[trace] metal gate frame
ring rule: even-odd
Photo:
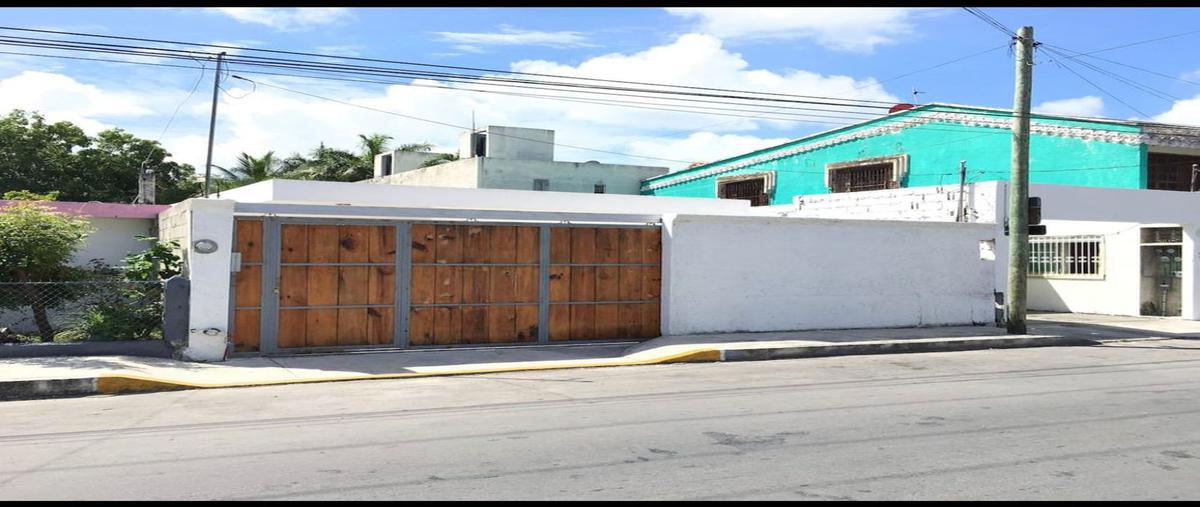
[[[309,353],[378,349],[426,349],[524,346],[556,344],[569,345],[571,341],[551,342],[549,334],[550,306],[551,226],[578,226],[612,228],[658,228],[661,234],[661,222],[621,223],[575,223],[563,219],[556,223],[544,221],[528,221],[408,219],[279,216],[275,215],[245,216],[239,215],[234,218],[258,219],[263,221],[259,352],[234,353],[239,356]],[[536,343],[454,344],[435,344],[411,346],[409,342],[409,320],[412,265],[411,252],[411,227],[415,224],[450,225],[475,224],[493,226],[535,226],[539,228],[538,295],[538,334]],[[282,224],[394,226],[395,230],[395,257],[394,274],[395,294],[393,306],[393,339],[390,345],[369,345],[278,348],[278,335],[281,271],[281,228]],[[233,287],[231,282],[229,329],[232,329],[234,308]],[[607,342],[600,339],[589,343],[626,342],[630,340],[614,339]],[[567,302],[567,304],[587,304],[596,302]],[[624,264],[604,264],[608,266],[618,267]],[[637,303],[616,301],[607,303]]]

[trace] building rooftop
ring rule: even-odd
[[[881,126],[894,119],[926,113],[955,117],[952,121],[977,124],[976,118],[984,118],[992,127],[1011,119],[1011,109],[934,102],[921,105],[808,135],[776,145],[745,153],[737,154],[729,157],[643,180],[644,183],[671,179],[684,174],[695,173],[741,159],[747,159],[774,152],[782,148],[803,145],[826,136],[856,129],[875,123]],[[1114,133],[1119,132],[1141,138],[1142,141],[1167,146],[1200,147],[1200,127],[1136,120],[1125,120],[1037,113],[1031,113],[1031,120],[1048,120],[1052,123],[1063,122],[1062,129],[1087,130],[1082,124],[1091,124],[1092,129]],[[911,123],[898,128],[907,128],[915,123]]]
[[[59,212],[80,216],[96,218],[154,219],[163,211],[169,208],[168,205],[109,203],[95,201],[87,202],[52,201],[36,201]],[[31,202],[27,201],[4,200],[0,199],[0,208],[19,202]]]

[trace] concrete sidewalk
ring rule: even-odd
[[[664,337],[641,343],[609,343],[369,352],[278,357],[237,358],[221,363],[196,363],[157,358],[121,356],[107,357],[43,357],[0,360],[0,400],[53,396],[139,392],[184,389],[258,386],[298,383],[473,374],[533,370],[642,365],[705,361],[729,361],[873,353],[919,352],[989,348],[1091,344],[1091,341],[1055,336],[1004,336],[1001,330],[990,327],[947,327],[931,328],[724,334]]]
[[[197,363],[145,357],[47,357],[0,359],[0,399],[18,399],[56,396],[142,392],[183,389],[241,387],[299,383],[457,375],[551,369],[626,366],[691,362],[741,361],[863,354],[907,353],[1027,347],[1092,345],[1115,340],[1200,337],[1200,322],[1156,318],[1087,316],[1059,314],[1030,314],[1030,335],[1006,335],[1003,329],[989,326],[838,330],[669,336],[638,343],[603,343],[358,352],[280,357],[237,358],[223,363]]]

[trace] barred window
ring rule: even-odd
[[[880,190],[896,188],[894,174],[894,163],[883,163],[831,169],[830,180],[831,191],[835,193]]]
[[[1102,236],[1042,236],[1030,238],[1030,249],[1029,276],[1049,278],[1069,278],[1104,279],[1104,242]]]

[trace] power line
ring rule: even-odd
[[[149,53],[124,50],[117,51],[110,49],[90,49],[71,46],[62,49],[84,50],[86,51],[95,50],[101,52],[124,54],[134,54],[142,56],[165,57],[180,57],[177,55],[166,55],[160,52]],[[306,67],[301,65],[298,70],[305,70],[318,72],[357,73],[355,70],[348,71],[338,70],[337,65],[330,68],[325,67],[315,68]],[[741,106],[745,106],[749,104],[734,103],[723,101],[706,101],[699,99],[664,98],[666,100],[689,101],[695,101],[728,104],[735,104]],[[589,93],[613,95],[644,98],[656,98],[642,95],[616,94],[590,91],[582,92],[576,92],[573,90],[558,90],[579,93]],[[972,114],[999,116],[1011,118],[1012,112],[999,112],[977,111]],[[256,61],[241,61],[235,60],[235,62],[230,62],[246,65],[255,65],[278,66],[277,64],[264,63]],[[874,106],[861,106],[838,103],[821,103],[837,107],[869,107],[874,108]],[[732,97],[737,100],[758,100],[750,97]],[[866,114],[866,113],[851,111],[836,111],[838,112],[856,114]],[[817,109],[807,108],[810,110],[815,110],[829,112],[834,112],[834,110],[824,109]],[[491,86],[493,83],[474,83],[478,85]],[[296,65],[283,66],[296,70]],[[30,45],[26,41],[17,45]],[[382,69],[385,71],[393,71],[396,69]],[[544,89],[546,88],[530,87],[537,89]],[[519,87],[531,88],[527,86],[516,86]],[[1039,115],[1030,115],[1033,117],[1039,117]],[[856,118],[855,121],[861,121],[861,119]],[[637,91],[647,91],[645,90],[634,90]]]
[[[168,44],[229,49],[270,53],[309,56],[337,60],[367,61],[412,66],[439,68],[503,74],[535,76],[584,81],[604,82],[687,89],[742,93],[773,96],[852,101],[863,103],[890,104],[890,102],[864,99],[852,99],[771,92],[767,92],[673,84],[645,82],[599,78],[523,72],[473,67],[432,64],[416,62],[344,56],[305,52],[263,49],[257,48],[154,39],[73,32],[0,26],[0,30],[4,30],[58,34],[111,39],[130,40]],[[172,51],[164,48],[153,48],[165,51]],[[33,40],[55,40],[25,38]]]
[[[274,85],[259,82],[264,86],[341,104],[349,106],[419,121],[470,131],[470,127],[463,126],[380,109],[353,103]],[[629,157],[649,159],[683,163],[690,163],[689,161],[656,157],[633,155],[617,152],[559,143],[552,143],[547,141],[505,134],[489,133],[491,135],[544,143],[577,149]],[[232,77],[250,82],[256,81],[232,74]]]
[[[1097,50],[1081,53],[1075,56],[1085,56],[1097,53],[1110,51],[1158,41],[1170,39],[1193,34],[1200,33],[1200,30],[1191,30],[1193,31],[1184,32],[1162,37],[1138,41],[1119,45]]]
[[[392,81],[344,78],[247,70],[241,70],[242,73],[353,82],[400,85],[418,87],[425,87],[438,90],[474,92],[521,96],[534,98],[605,105],[614,105],[618,103],[639,104],[656,104],[630,101],[616,101],[609,99],[596,99],[590,100],[558,98],[554,96],[485,90],[462,87],[449,87]],[[850,121],[845,123],[754,115],[742,115],[704,112],[682,109],[674,109],[631,106],[618,106],[645,109],[650,109],[717,116],[730,116],[740,118],[779,121],[802,121],[806,123],[821,123],[844,126],[852,125],[883,117],[879,116],[866,117],[826,116]],[[31,53],[5,52],[0,50],[0,54],[9,54],[113,63],[193,69],[195,67],[160,63],[51,55]],[[942,128],[934,128],[915,120],[898,120],[890,123],[896,125],[913,125],[913,128],[922,128],[926,130],[959,131],[970,131],[970,129]],[[976,113],[986,116],[993,115],[1011,117],[1006,113],[991,113],[985,111]],[[797,113],[774,113],[770,111],[758,111],[763,114],[789,114],[795,116],[801,116]],[[841,111],[848,114],[867,114],[853,111]],[[820,111],[837,112],[823,109],[811,109]],[[702,130],[702,129],[689,129],[682,132]]]
[[[1055,59],[1051,61],[1061,68],[1073,74],[1093,87],[1141,115],[1145,117],[1151,116],[1136,108],[1108,91],[1102,87],[1088,79],[1069,67]]]
[[[1044,44],[1048,47],[1054,48],[1069,53],[1076,53],[1073,55],[1066,55],[1067,58],[1074,59],[1085,56],[1094,59],[1128,68],[1150,74],[1160,77],[1194,85],[1200,86],[1200,82],[1191,81],[1156,71],[1136,66],[1106,58],[1097,56],[1084,54],[1061,46],[1057,46],[1049,44]]]
[[[855,88],[855,90],[858,90],[873,86],[919,73],[938,68],[982,55],[1008,46],[1008,43],[961,57],[928,67],[892,77]]]
[[[737,100],[811,104],[838,107],[886,110],[891,106],[882,106],[848,103],[753,97],[615,87],[610,87],[494,78],[452,74],[408,71],[400,69],[375,68],[329,64],[319,62],[283,61],[276,59],[247,58],[238,56],[226,57],[230,64],[236,64],[321,72],[376,76],[380,75],[408,77],[436,78],[450,82],[470,83],[478,85],[526,88],[607,95],[634,96],[626,94],[590,90],[609,90],[666,95],[681,95],[689,98],[670,97],[665,100],[730,103],[726,101],[715,101],[691,98],[696,96]],[[191,54],[181,55],[163,53],[155,48],[118,49],[89,47],[68,41],[16,41],[0,38],[0,44],[65,50],[110,53],[165,58],[192,58]],[[654,98],[646,95],[635,95],[645,98]],[[850,99],[832,99],[845,101]],[[818,109],[825,112],[829,109]],[[151,49],[151,53],[144,50]]]
[[[981,10],[982,9],[967,7],[962,7],[962,9],[994,28],[1011,37],[1015,35],[1013,31],[1005,26],[997,20]]]
[[[845,126],[863,122],[875,118],[865,118],[845,117],[844,119],[854,123],[841,124],[834,122],[811,120],[804,120],[753,115],[732,115],[728,114],[681,110],[676,110],[676,112],[717,116],[728,116],[751,119],[783,121],[803,121],[807,123],[824,123]],[[155,62],[139,62],[123,60],[112,60],[26,53],[0,52],[0,53],[93,61],[101,61],[113,63],[146,65],[179,68],[195,69],[195,67]],[[909,125],[927,130],[960,131],[967,131],[971,129],[959,129],[951,125],[939,126],[944,128],[937,128],[915,120],[899,120],[890,123],[899,126]],[[1012,117],[1012,112],[996,111],[972,111],[968,114],[979,116],[994,116],[1008,118]],[[436,89],[463,91],[473,91],[497,93],[504,93],[493,91],[475,90],[459,87],[441,87],[429,86]],[[371,81],[321,76],[309,76],[293,75],[297,77],[351,81]],[[1056,118],[1052,115],[1046,115],[1030,114],[1034,118]],[[1200,137],[1196,134],[1176,133],[1180,137]],[[1170,127],[1170,125],[1147,122],[1139,122],[1145,124],[1161,125]],[[265,72],[243,71],[249,73],[274,74]],[[379,82],[389,84],[406,84],[395,82]],[[416,83],[408,83],[409,86],[423,86]],[[772,114],[768,111],[761,111],[760,114]],[[844,113],[863,114],[848,111]],[[566,101],[566,99],[556,99]],[[694,131],[699,129],[690,129]]]
[[[1168,102],[1181,99],[1168,93],[1153,88],[1133,81],[1123,76],[1101,68],[1088,62],[1079,60],[1072,60],[1076,63],[1096,72],[1109,77],[1122,83]],[[1064,52],[1052,47],[1045,47],[1047,51],[1065,58],[1071,58]]]

